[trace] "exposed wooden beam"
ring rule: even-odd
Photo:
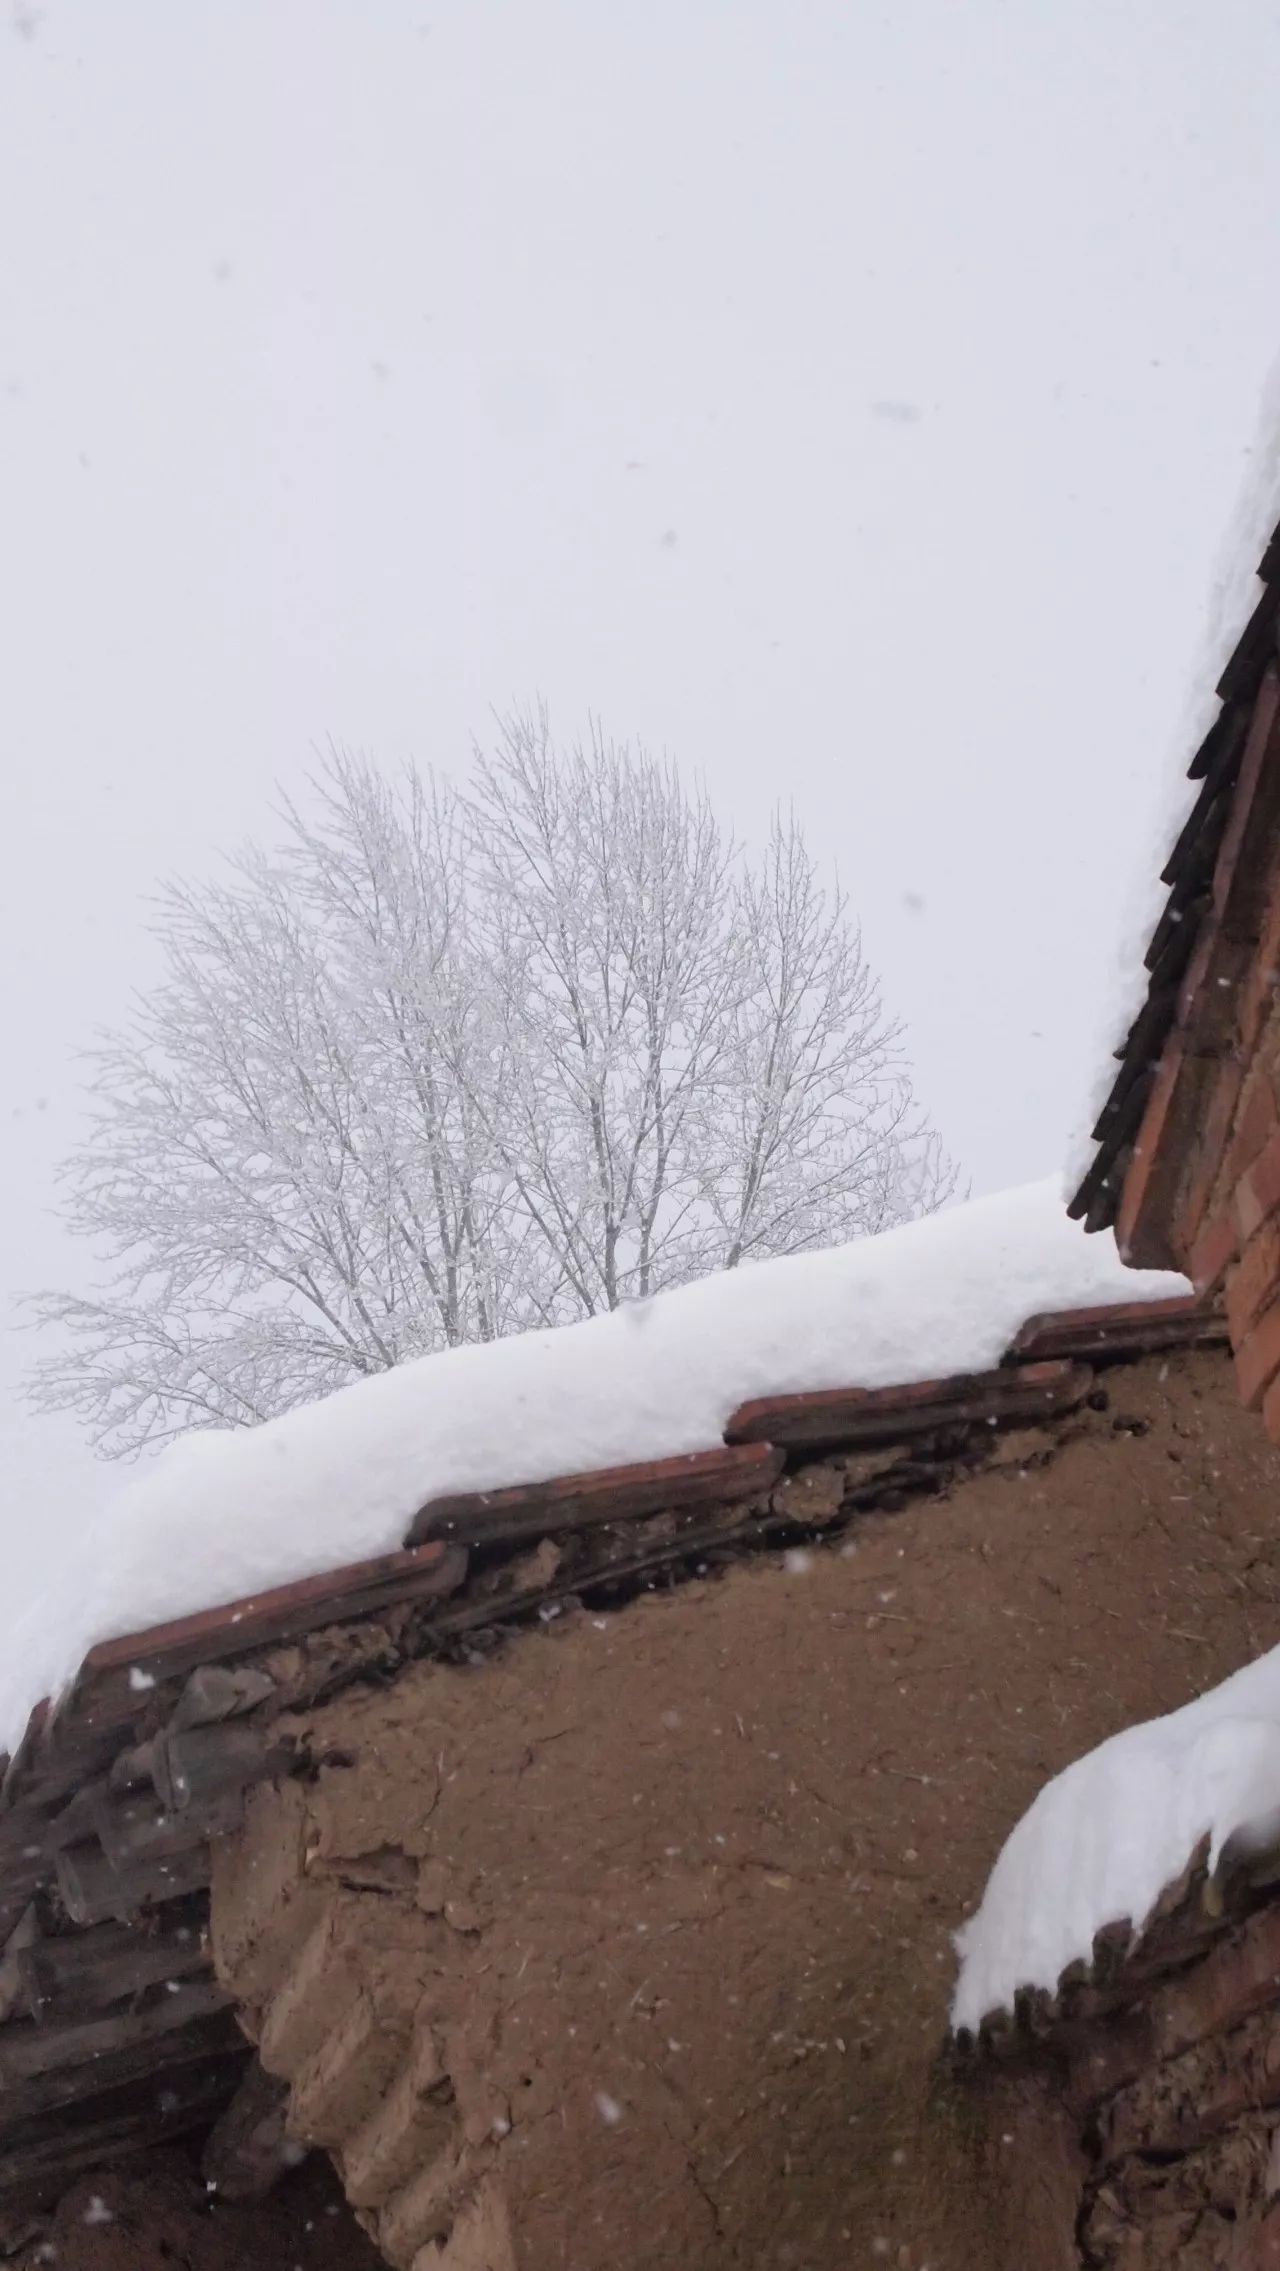
[[[205,2126],[234,2092],[251,2052],[245,2044],[179,2068],[171,2077],[151,2075],[144,2080],[105,2091],[78,2104],[73,2125],[63,2109],[22,2120],[0,2138],[0,2198],[52,2182],[63,2188],[76,2174]]]
[[[208,1846],[202,1842],[166,1859],[154,1859],[125,1868],[114,1867],[99,1843],[86,1843],[67,1848],[57,1856],[56,1873],[58,1890],[71,1922],[87,1926],[115,1919],[125,1923],[144,1909],[160,1905],[208,1885],[210,1869]]]
[[[211,1980],[177,1985],[146,2009],[124,2011],[87,2021],[45,2026],[10,2027],[0,2039],[0,2080],[8,2126],[30,2116],[94,2096],[115,2085],[150,2076],[158,2089],[166,2072],[184,2063],[235,2048],[239,2033],[227,1992]]]
[[[256,2055],[248,2066],[236,2094],[211,2131],[201,2159],[205,2178],[228,2200],[243,2200],[264,2198],[285,2171],[303,2155],[291,2147],[285,2131],[289,2096],[288,2084],[266,2073]]]
[[[88,2017],[108,2009],[115,2003],[170,1980],[184,1981],[212,1968],[199,1918],[192,1911],[189,1920],[162,1932],[110,1923],[37,1941],[23,1951],[17,1963],[22,2001],[27,2014],[40,2023]]]
[[[238,1827],[242,1814],[238,1792],[233,1788],[207,1801],[191,1805],[181,1813],[152,1793],[119,1799],[98,1784],[91,1820],[107,1859],[118,1870],[125,1871],[178,1855],[212,1836],[226,1834]]]

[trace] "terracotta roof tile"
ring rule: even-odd
[[[799,1487],[815,1447],[850,1451],[835,1517],[846,1521],[864,1504],[891,1506],[940,1485],[986,1451],[986,1429],[1072,1411],[1089,1393],[1095,1365],[1222,1337],[1219,1320],[1187,1300],[1030,1319],[995,1370],[874,1390],[850,1388],[761,1400],[733,1414],[723,1447],[690,1456],[434,1502],[422,1507],[403,1550],[232,1602],[94,1647],[60,1706],[37,1706],[0,1796],[0,1950],[33,1898],[47,1905],[52,1888],[87,1953],[71,1959],[64,1924],[51,1956],[14,1959],[31,2014],[0,2025],[0,2189],[46,2167],[64,2171],[126,2149],[151,2131],[140,2113],[136,2077],[176,2069],[192,2080],[190,2122],[207,2123],[231,2095],[244,2065],[231,2051],[205,1958],[187,1967],[169,2027],[144,2040],[126,2012],[101,2034],[94,2001],[134,1975],[125,1923],[138,1918],[138,1964],[147,1971],[146,1947],[206,1903],[209,1834],[234,1816],[244,1788],[283,1759],[270,1722],[291,1700],[288,1642],[317,1634],[323,1680],[360,1678],[390,1648],[389,1666],[563,1598],[578,1583],[608,1588],[824,1527],[834,1513]],[[47,2074],[5,2064],[7,2044],[24,2040],[38,2013],[50,2042]],[[253,1651],[273,1650],[269,1667],[242,1662]]]

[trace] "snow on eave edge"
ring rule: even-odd
[[[960,1965],[952,2008],[952,2029],[967,2036],[1006,2018],[1025,1994],[1051,2006],[1071,1977],[1094,1962],[1100,1939],[1124,1933],[1130,1955],[1171,1900],[1202,1849],[1209,1874],[1273,1849],[1280,1840],[1280,1647],[1255,1660],[1176,1711],[1119,1731],[1046,1782],[1007,1838],[992,1869],[978,1908],[955,1936]]]
[[[869,1394],[880,1420],[900,1406],[905,1421],[920,1409],[920,1389],[938,1389],[939,1402],[958,1392],[971,1402],[984,1383],[1023,1373],[1088,1371],[1092,1363],[1134,1362],[1162,1352],[1209,1347],[1226,1331],[1218,1312],[1183,1291],[1179,1279],[1168,1279],[1168,1292],[1135,1300],[1105,1299],[1086,1305],[1034,1311],[1014,1333],[992,1369],[922,1381],[917,1377],[854,1393]],[[208,1626],[208,1644],[201,1661],[217,1662],[241,1650],[219,1643],[219,1619],[229,1627],[241,1621],[230,1611],[246,1607],[245,1597],[223,1598],[171,1620],[129,1627],[108,1641],[114,1658],[135,1652],[142,1660],[163,1631],[166,1646],[184,1624]],[[322,1574],[333,1579],[333,1615],[316,1615],[313,1625],[349,1621],[352,1612],[343,1609],[344,1581],[354,1574],[349,1564],[332,1564]],[[54,1712],[59,1713],[91,1660],[92,1647],[61,1675]],[[545,1482],[601,1481],[604,1476],[558,1474],[494,1488],[536,1491]],[[648,1461],[609,1470],[609,1481],[622,1487],[629,1474],[643,1475]],[[265,1611],[270,1594],[298,1591],[298,1582],[265,1587],[261,1599],[247,1604]],[[764,1403],[805,1404],[818,1391],[791,1391]],[[733,1446],[737,1414],[730,1414],[721,1443]],[[49,1707],[47,1698],[34,1705],[27,1733]],[[26,1737],[14,1743],[15,1759],[26,1746]],[[812,1454],[796,1449],[797,1460]],[[783,1423],[780,1441],[788,1441]]]
[[[1166,767],[1153,785],[1141,846],[1157,845],[1154,866],[1145,855],[1133,873],[1126,909],[1118,925],[1119,955],[1117,988],[1102,1010],[1091,1052],[1094,1069],[1085,1104],[1067,1148],[1065,1179],[1073,1209],[1079,1208],[1099,1150],[1095,1127],[1122,1074],[1126,1042],[1146,997],[1148,980],[1145,957],[1170,895],[1162,874],[1200,790],[1190,772],[1223,707],[1216,689],[1247,628],[1258,601],[1260,568],[1273,537],[1280,535],[1280,366],[1277,362],[1266,381],[1235,504],[1218,545],[1215,566],[1208,585],[1205,628]]]

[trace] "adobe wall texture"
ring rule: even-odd
[[[406,2271],[614,2270],[773,2271],[862,2262],[944,2271],[1078,2266],[1079,2146],[1054,2093],[1031,2080],[972,2089],[942,2059],[954,1927],[976,1900],[1001,1840],[1048,1776],[1118,1727],[1178,1705],[1280,1638],[1279,1461],[1256,1422],[1238,1409],[1230,1362],[1214,1355],[1156,1360],[1109,1375],[1109,1410],[1082,1412],[1061,1438],[1028,1430],[999,1443],[1000,1463],[941,1500],[865,1519],[841,1545],[757,1563],[605,1616],[566,1615],[470,1667],[414,1666],[388,1688],[347,1692],[300,1722],[299,1733],[331,1760],[314,1781],[261,1789],[215,1865],[214,1952],[271,2069],[291,2081],[293,2132],[333,2152],[349,2196],[388,2261]]]

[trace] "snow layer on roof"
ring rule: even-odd
[[[995,1366],[1016,1329],[1033,1313],[1185,1293],[1182,1278],[1124,1269],[1111,1237],[1089,1238],[1066,1217],[1060,1184],[1054,1178],[983,1199],[872,1239],[718,1275],[576,1325],[440,1352],[358,1383],[251,1430],[197,1432],[172,1445],[79,1534],[50,1537],[48,1573],[35,1598],[10,1606],[0,1678],[0,1749],[13,1747],[33,1703],[65,1682],[93,1643],[398,1548],[414,1512],[437,1495],[491,1489],[719,1447],[726,1420],[745,1399],[847,1385],[882,1387]]]
[[[1068,1147],[1066,1178],[1069,1192],[1079,1187],[1093,1157],[1092,1131],[1117,1075],[1115,1053],[1121,1048],[1145,998],[1148,976],[1143,960],[1165,904],[1167,888],[1159,878],[1201,786],[1187,779],[1187,770],[1221,709],[1215,689],[1261,595],[1257,571],[1273,532],[1280,523],[1280,368],[1278,364],[1265,388],[1253,439],[1246,449],[1236,505],[1225,530],[1210,583],[1203,640],[1188,685],[1169,761],[1158,778],[1148,823],[1141,832],[1139,857],[1128,899],[1116,927],[1115,980],[1101,1001],[1091,1058],[1092,1085]]]
[[[1280,1840],[1280,1649],[1275,1649],[1173,1714],[1122,1731],[1048,1783],[1009,1837],[995,1865],[980,1908],[956,1937],[962,1964],[952,2011],[954,2027],[976,2030],[984,2016],[1010,2007],[1018,1987],[1055,1989],[1067,1965],[1090,1954],[1097,1931],[1125,1920],[1142,1930],[1162,1892],[1180,1876],[1202,1838],[1210,1837],[1212,1867],[1229,1841],[1258,1850]]]

